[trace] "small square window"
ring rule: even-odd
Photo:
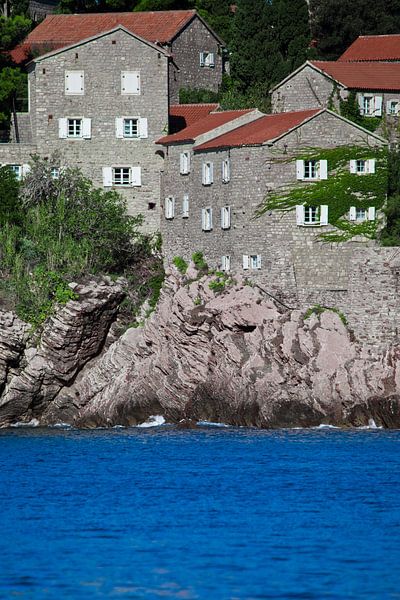
[[[356,212],[355,217],[356,215],[356,221],[363,221],[367,220],[368,213],[367,215],[367,209],[363,208],[360,208],[356,207]]]
[[[68,118],[67,121],[67,137],[82,137],[82,118]]]
[[[137,118],[124,118],[123,121],[123,137],[128,138],[134,138],[139,137],[139,119]]]
[[[210,52],[201,52],[200,55],[200,66],[203,67],[213,67],[215,66],[215,62],[214,53]]]
[[[393,100],[388,103],[388,114],[393,115],[398,115],[399,109],[399,102],[395,100]]]
[[[305,206],[304,209],[304,224],[317,224],[320,222],[319,207],[317,206]]]
[[[112,167],[112,181],[113,185],[126,186],[131,185],[131,171],[130,167]]]
[[[359,173],[366,173],[367,169],[366,168],[366,160],[358,159],[356,161],[356,172]]]

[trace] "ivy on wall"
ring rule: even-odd
[[[309,182],[297,181],[293,184],[268,193],[255,216],[260,216],[270,210],[287,211],[294,210],[297,205],[316,206],[327,205],[329,224],[336,228],[328,232],[320,231],[319,239],[329,242],[342,242],[359,235],[372,239],[376,238],[379,220],[358,222],[348,220],[350,207],[366,208],[373,206],[378,210],[383,207],[386,199],[387,185],[387,149],[353,146],[344,146],[331,149],[309,148],[303,149],[302,153],[284,160],[295,173],[296,169],[295,160],[327,160],[328,168],[328,179]],[[375,173],[357,174],[350,173],[350,160],[365,160],[376,159]]]

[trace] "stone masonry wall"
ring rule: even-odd
[[[55,151],[59,151],[65,164],[81,168],[84,175],[91,178],[94,184],[100,187],[103,185],[102,168],[116,166],[141,166],[142,187],[116,187],[127,200],[129,214],[143,213],[145,220],[145,230],[153,231],[159,228],[159,173],[162,161],[156,153],[155,140],[165,133],[168,122],[168,59],[165,54],[120,30],[37,62],[35,70],[30,73],[31,110],[35,113],[32,120],[33,138],[37,143],[38,155],[49,156]],[[121,139],[116,137],[115,117],[140,117],[148,119],[148,139],[127,138]],[[59,118],[82,117],[91,119],[91,139],[59,139]],[[84,95],[66,95],[64,91],[65,70],[84,70]],[[140,95],[121,95],[121,71],[140,71]]]
[[[392,249],[379,248],[374,241],[355,241],[344,244],[327,244],[318,239],[319,233],[333,229],[330,225],[323,227],[297,226],[295,210],[285,212],[271,211],[256,219],[255,212],[269,191],[296,181],[296,148],[314,146],[317,138],[324,147],[350,144],[381,145],[378,140],[329,113],[323,113],[282,139],[273,148],[265,146],[236,148],[204,153],[191,153],[191,171],[189,175],[179,175],[179,156],[181,151],[191,149],[189,145],[169,146],[162,183],[162,197],[174,195],[176,209],[174,219],[161,218],[163,249],[168,264],[177,255],[189,260],[194,251],[202,251],[210,267],[221,268],[221,257],[228,254],[231,258],[231,272],[244,274],[288,306],[306,309],[316,304],[336,307],[343,312],[358,338],[376,345],[397,335],[397,328],[400,324],[400,305],[396,302],[398,281],[393,274]],[[202,162],[214,162],[214,183],[208,187],[201,184]],[[201,209],[209,206],[213,208],[213,230],[202,232]],[[243,270],[243,255],[261,255],[261,270]],[[231,228],[226,230],[221,229],[220,212],[222,206],[231,206]],[[229,157],[231,167],[231,181],[222,183],[221,172],[222,161]],[[189,194],[189,218],[182,218],[182,202],[184,194]]]
[[[198,18],[195,18],[180,34],[172,43],[171,50],[174,60],[170,70],[169,90],[171,103],[179,103],[179,88],[204,89],[211,90],[217,92],[221,84],[222,80],[223,65],[221,53],[218,41]],[[210,52],[214,53],[215,67],[200,66],[200,52]]]

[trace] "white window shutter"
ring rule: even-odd
[[[135,167],[131,167],[131,185],[134,187],[139,187],[142,185],[141,180],[141,167],[139,166],[133,166]]]
[[[148,122],[147,118],[139,118],[139,137],[143,139],[148,138]]]
[[[102,171],[103,175],[103,186],[106,187],[112,187],[112,168],[110,167],[103,167]]]
[[[213,182],[213,163],[210,163],[209,178],[209,183],[212,184]]]
[[[182,207],[182,217],[184,218],[188,218],[189,216],[189,197],[186,193],[183,198]]]
[[[248,270],[250,265],[250,259],[249,255],[243,255],[243,268],[244,270]]]
[[[326,180],[328,177],[328,171],[327,160],[320,160],[319,163],[319,178],[322,180]]]
[[[214,53],[208,53],[207,62],[208,66],[210,67],[214,67],[215,65],[215,60]]]
[[[67,138],[67,118],[60,118],[59,121],[59,138]]]
[[[136,95],[140,94],[140,76],[139,72],[127,71],[123,71],[121,74],[121,94],[129,94]]]
[[[368,159],[367,163],[368,169],[368,173],[373,174],[375,173],[376,160],[374,159]]]
[[[256,262],[257,269],[261,269],[261,255],[257,255]]]
[[[297,179],[300,180],[304,179],[304,160],[296,160],[296,167]]]
[[[225,184],[226,183],[230,181],[230,161],[228,157],[227,159],[223,160],[222,163],[222,180]]]
[[[203,67],[204,67],[205,61],[205,54],[204,52],[200,52],[200,66]]]
[[[25,177],[31,170],[31,168],[29,164],[23,164],[22,167],[22,176]]]
[[[320,225],[328,225],[328,205],[321,205],[320,208]]]
[[[207,214],[206,209],[202,209],[201,213],[202,217],[202,230],[206,230],[207,226]]]
[[[226,206],[221,208],[221,228],[224,229],[229,229],[231,225],[231,208],[230,206]]]
[[[82,137],[85,139],[90,139],[91,137],[91,119],[89,118],[83,118],[82,121]]]
[[[186,164],[185,155],[184,153],[180,153],[180,174],[185,174],[186,172]]]
[[[358,94],[358,102],[360,114],[363,115],[364,113],[364,97],[362,94]]]
[[[355,174],[357,173],[357,161],[355,160],[350,160],[350,173]]]
[[[166,219],[173,219],[175,214],[175,201],[174,197],[167,197],[164,202],[164,206],[165,216]]]
[[[386,112],[387,114],[391,114],[391,108],[392,100],[391,102],[390,100],[386,102]]]
[[[398,100],[395,106],[395,115],[397,116],[399,113],[399,103]]]
[[[202,165],[202,184],[205,185],[207,184],[207,165],[208,164],[204,163]]]
[[[305,216],[304,205],[297,205],[296,208],[296,224],[299,225],[303,225]]]
[[[352,206],[351,206],[349,210],[349,220],[351,221],[355,221],[356,219],[356,207]]]
[[[374,99],[374,109],[375,107],[374,114],[376,116],[382,116],[382,100],[383,100],[382,96],[375,96]]]
[[[65,71],[65,93],[71,95],[84,95],[84,71]]]
[[[368,210],[368,220],[370,221],[374,221],[376,216],[376,211],[375,207],[369,207]]]
[[[221,261],[221,265],[222,271],[230,271],[231,258],[230,255],[223,255]]]
[[[115,120],[116,138],[122,138],[124,137],[124,133],[123,118],[118,117],[117,116]]]

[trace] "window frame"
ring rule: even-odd
[[[122,166],[113,167],[115,166],[111,167],[112,171],[112,186],[119,187],[128,187],[132,186],[132,167]],[[116,171],[121,171],[121,181],[116,181],[117,177],[116,176]],[[124,181],[124,175],[123,171],[124,171],[127,170],[128,172],[128,181]]]
[[[72,139],[83,138],[83,117],[66,117],[67,123],[67,138]],[[71,124],[74,131],[78,130],[78,133],[70,133]],[[79,127],[76,126],[79,124]]]

